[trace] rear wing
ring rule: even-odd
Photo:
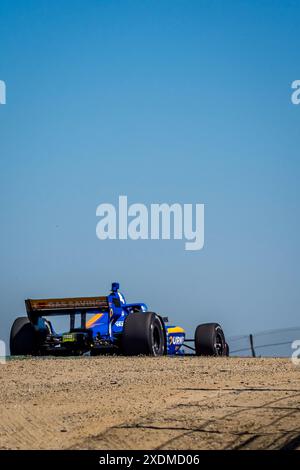
[[[86,313],[94,313],[98,311],[108,310],[109,306],[108,299],[105,295],[98,297],[85,297],[71,298],[49,299],[26,299],[25,302],[27,312],[29,320],[33,323],[37,323],[38,318],[43,316],[66,315],[71,315],[71,324],[73,324],[75,320],[75,314],[81,314],[81,322],[82,326],[85,325],[86,317]]]

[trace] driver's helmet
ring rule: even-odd
[[[119,297],[121,304],[125,304],[126,303],[125,298],[121,292],[119,292],[119,283],[117,282],[113,282],[112,285],[112,293]]]

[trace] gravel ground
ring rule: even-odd
[[[110,357],[92,358],[13,359],[0,366],[0,449],[9,449],[295,449],[300,448],[300,370],[287,359],[210,358],[188,357],[182,358]]]

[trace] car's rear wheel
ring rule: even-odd
[[[222,329],[220,325],[216,323],[209,323],[200,325],[196,328],[195,335],[195,345],[196,355],[203,356],[227,356],[227,351],[225,337]]]
[[[27,317],[18,317],[14,322],[11,329],[10,340],[10,349],[11,355],[31,355],[35,353],[37,348],[37,336],[33,326]]]
[[[161,319],[154,312],[138,313],[132,313],[128,315],[124,323],[122,343],[122,350],[125,355],[142,355],[159,356],[165,354],[165,341],[164,328]]]

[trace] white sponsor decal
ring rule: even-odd
[[[183,344],[184,340],[184,337],[182,336],[173,336],[169,338],[171,339],[170,340],[171,344],[176,345]]]

